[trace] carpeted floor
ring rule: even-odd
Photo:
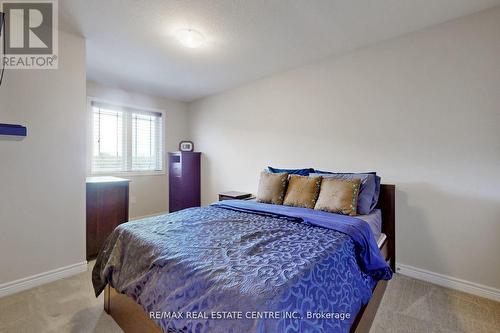
[[[405,332],[411,333],[424,332],[500,332],[500,303],[454,291],[402,276],[396,275],[389,284],[370,333]],[[96,299],[93,295],[90,279],[90,263],[89,271],[70,278],[64,279],[21,293],[0,299],[0,333],[42,333],[49,332],[66,333],[103,332],[107,333],[122,332],[115,322],[103,310],[103,295]]]
[[[394,279],[390,281],[382,302],[379,308],[370,333],[379,333],[402,332],[415,333],[419,332],[462,333],[500,332],[500,303],[483,298],[441,287],[425,282],[399,275],[395,275]]]

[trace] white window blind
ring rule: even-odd
[[[92,174],[107,173],[140,172],[163,171],[163,119],[161,113],[144,111],[136,109],[97,102],[91,102],[93,131],[92,135],[93,145],[91,168]]]

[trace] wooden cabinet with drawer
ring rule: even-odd
[[[201,152],[171,152],[169,155],[169,211],[174,212],[192,207],[199,207],[201,200]]]
[[[88,177],[86,183],[86,252],[87,260],[95,258],[100,250],[105,240],[118,225],[128,221],[129,217],[129,180],[115,177]]]

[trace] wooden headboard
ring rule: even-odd
[[[395,272],[396,255],[395,246],[396,237],[395,230],[395,185],[386,184],[382,184],[381,186],[379,199],[376,208],[381,209],[382,215],[382,231],[387,237],[389,242],[388,245],[389,254],[391,259],[390,262],[391,269]]]

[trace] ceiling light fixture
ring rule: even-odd
[[[190,29],[183,29],[176,31],[176,37],[181,44],[186,47],[191,48],[196,48],[201,46],[205,42],[205,38],[203,34],[200,32],[196,30]]]

